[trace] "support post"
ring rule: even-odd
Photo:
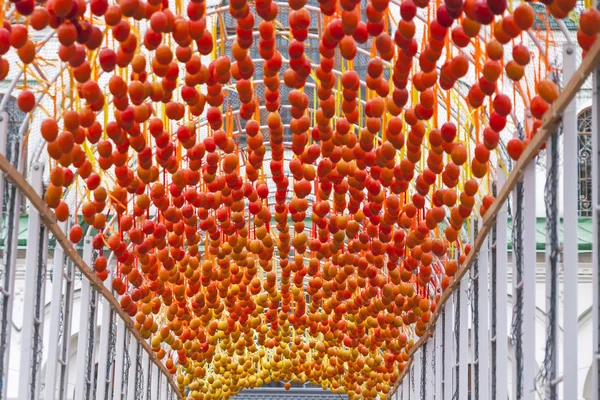
[[[86,394],[88,361],[88,336],[90,332],[88,330],[89,321],[92,316],[90,312],[90,305],[92,298],[91,287],[90,283],[86,278],[82,276],[81,285],[80,319],[77,346],[77,353],[76,374],[77,378],[75,390],[75,400],[87,400]],[[83,259],[88,265],[92,265],[92,242],[90,237],[84,237]]]
[[[39,326],[42,321],[37,303],[43,300],[39,297],[43,295],[43,287],[45,283],[45,273],[39,270],[46,267],[40,263],[40,253],[42,240],[40,214],[30,205],[28,221],[28,232],[27,243],[30,250],[27,252],[26,259],[23,310],[23,325],[21,331],[21,345],[18,400],[35,400],[39,395],[36,390],[39,373],[38,365],[42,363],[38,352],[41,351],[41,337],[44,328]],[[39,196],[42,192],[42,178],[43,168],[41,164],[37,163],[33,166],[31,179],[32,187]],[[43,305],[40,313],[43,313]]]
[[[480,399],[489,399],[489,332],[488,309],[489,302],[488,281],[488,261],[489,238],[482,246],[478,260],[479,271],[478,272],[478,289],[477,297],[473,301],[478,301],[478,313],[479,311],[478,326],[473,328],[478,330],[478,358],[477,362],[478,374],[478,379],[477,386],[479,396],[475,396]]]
[[[523,400],[535,400],[536,395],[535,388],[536,363],[535,354],[535,308],[536,244],[535,236],[536,232],[536,167],[535,163],[531,163],[525,168],[524,181],[524,201],[523,224],[523,259],[524,263],[523,274],[523,355]]]
[[[460,282],[459,295],[459,338],[458,361],[459,370],[458,371],[458,399],[467,399],[468,395],[468,370],[469,366],[468,353],[469,348],[468,319],[468,289],[468,277],[466,274]]]
[[[151,391],[151,399],[148,400],[158,400],[159,390],[160,390],[159,373],[158,369],[152,364],[151,363],[150,368],[152,368],[152,373],[151,382],[153,387]]]
[[[495,364],[492,368],[495,373],[492,374],[492,383],[495,388],[495,392],[489,397],[493,400],[503,400],[508,398],[508,343],[507,339],[508,331],[508,312],[507,308],[508,296],[508,281],[507,274],[508,270],[507,243],[507,205],[503,204],[496,218],[496,233],[495,242],[491,245],[495,246],[495,269],[496,273],[495,282],[493,279],[490,285],[495,285],[495,293],[496,297],[495,308],[491,310],[492,317],[495,318],[496,324],[493,340],[495,347],[495,354],[494,358]],[[506,177],[502,169],[499,169],[498,175],[498,187],[502,187],[506,181]]]
[[[445,351],[443,334],[442,333],[444,321],[444,316],[441,320],[436,326],[435,333],[435,364],[434,399],[439,400],[443,398],[443,378],[445,363],[444,364],[443,352]],[[445,316],[445,312],[441,315]]]
[[[577,98],[575,97],[570,103],[564,113],[562,122],[563,128],[564,156],[562,157],[564,169],[563,186],[563,199],[564,205],[563,224],[564,236],[563,255],[564,293],[570,294],[564,296],[563,351],[564,362],[563,367],[563,398],[578,398],[578,359],[577,355],[578,301],[577,297],[578,287],[578,250],[577,246],[578,236],[578,189],[578,175],[577,171],[578,151]],[[577,50],[575,44],[565,43],[563,49],[563,82],[568,82],[574,74],[577,68]]]
[[[166,398],[167,392],[167,383],[165,377],[160,374],[159,373],[160,379],[160,387],[159,394],[158,398],[161,399]]]
[[[142,385],[141,383],[142,391],[142,399],[146,398],[147,388],[149,383],[147,370],[149,361],[148,355],[144,352],[143,351],[141,363],[142,367]]]
[[[455,357],[453,350],[453,318],[454,302],[453,300],[455,296],[451,296],[445,306],[443,316],[443,335],[442,333],[443,349],[443,399],[451,399],[453,394],[453,377]]]
[[[97,385],[96,398],[100,399],[104,399],[106,395],[107,383],[107,378],[111,380],[113,378],[107,375],[107,369],[109,354],[109,341],[112,329],[113,321],[112,314],[113,314],[111,306],[105,298],[102,298],[101,305],[102,303],[102,319],[99,346],[99,357],[98,366]],[[112,289],[112,283],[111,279],[107,279],[104,284],[110,292]]]
[[[422,361],[422,354],[425,348],[421,348],[415,353],[413,365],[413,369],[412,373],[414,377],[414,400],[421,400],[421,383],[422,375],[421,371]],[[412,381],[412,376],[411,379]]]
[[[16,265],[17,248],[18,240],[18,226],[20,215],[21,199],[15,187],[10,186],[8,193],[4,193],[4,174],[0,174],[0,182],[1,198],[0,207],[4,205],[4,196],[8,195],[8,200],[6,230],[5,248],[2,262],[0,278],[0,371],[0,399],[4,400],[7,399],[7,393],[8,385],[3,383],[8,382],[9,377],[10,353],[10,347],[12,328],[12,318],[14,294],[14,281]],[[0,154],[6,156],[7,138],[9,133],[8,126],[8,114],[3,111],[0,115]]]

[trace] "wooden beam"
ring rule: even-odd
[[[43,199],[37,194],[33,188],[10,162],[4,155],[0,155],[0,169],[5,175],[8,180],[29,200],[32,205],[39,213],[43,223],[52,233],[66,254],[99,294],[106,299],[123,321],[126,327],[141,345],[152,361],[163,373],[179,398],[183,397],[172,377],[172,375],[158,358],[148,343],[134,326],[134,322],[127,313],[125,313],[117,300],[112,294],[104,285],[103,281],[99,279],[93,270],[84,261],[65,234],[60,228],[57,222],[54,212],[48,207]]]
[[[600,62],[600,40],[596,40],[579,67],[562,91],[557,99],[550,107],[542,118],[542,124],[525,149],[512,171],[505,184],[501,189],[494,202],[484,216],[482,226],[473,244],[471,251],[458,271],[449,287],[443,292],[437,305],[436,311],[433,315],[429,325],[424,334],[409,351],[409,360],[389,396],[393,396],[412,365],[414,353],[425,344],[429,337],[433,335],[436,323],[441,314],[443,307],[450,297],[459,287],[460,281],[470,269],[492,227],[496,223],[496,218],[502,207],[517,184],[521,179],[527,166],[537,155],[542,146],[550,136],[557,130],[562,118],[562,114],[577,94],[587,78],[594,70]],[[504,248],[497,251],[506,251]]]

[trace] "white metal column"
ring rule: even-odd
[[[469,285],[468,280],[468,274],[460,281],[459,294],[459,331],[458,368],[458,384],[459,386],[458,399],[467,399],[468,393],[468,371],[469,365],[468,354],[469,348],[468,313],[468,305],[469,301],[468,296]]]
[[[442,338],[443,342],[443,360],[444,358],[443,367],[443,399],[451,399],[453,394],[454,382],[453,375],[454,377],[454,365],[456,358],[453,350],[454,342],[454,328],[453,324],[454,296],[450,296],[445,305],[443,323],[444,325]]]
[[[489,393],[489,323],[488,312],[489,300],[488,283],[489,237],[487,237],[478,257],[478,276],[479,288],[476,299],[473,300],[478,302],[479,322],[478,326],[473,328],[479,329],[478,334],[479,338],[478,343],[478,356],[477,365],[479,382],[478,380],[479,399],[489,399]]]
[[[441,315],[437,322],[435,329],[435,350],[434,348],[436,364],[435,365],[435,378],[433,388],[434,386],[434,398],[438,400],[442,399],[443,391],[443,383],[444,365],[443,361],[444,343],[443,334],[442,336],[443,324],[445,323],[444,318],[445,312],[441,314]]]
[[[99,357],[98,366],[97,385],[96,398],[103,399],[107,396],[106,392],[107,384],[107,380],[112,381],[112,376],[107,376],[107,369],[109,353],[109,341],[112,329],[113,328],[112,309],[107,300],[103,297],[101,302],[102,306],[102,319],[99,346]],[[106,288],[110,291],[112,290],[112,279],[107,279],[104,283]]]
[[[151,399],[149,400],[158,400],[159,390],[160,390],[159,373],[158,367],[152,363],[150,363],[150,367],[152,370],[152,375],[151,382],[152,386],[151,393]]]
[[[77,367],[76,374],[77,378],[75,390],[75,400],[87,400],[86,392],[86,373],[88,365],[87,356],[88,358],[88,345],[89,333],[88,329],[89,321],[92,316],[90,312],[91,292],[91,284],[86,278],[82,276],[81,296],[80,307],[80,319],[77,346]],[[84,237],[83,259],[88,265],[92,265],[92,243],[90,237]]]
[[[21,331],[21,345],[18,400],[35,399],[40,395],[35,390],[36,382],[39,378],[39,371],[35,367],[39,357],[33,352],[38,346],[34,341],[39,339],[34,332],[41,321],[35,311],[35,304],[39,297],[38,285],[44,286],[45,282],[39,282],[39,253],[41,237],[40,232],[41,223],[40,214],[30,205],[28,215],[28,230],[27,243],[29,250],[26,254],[26,261],[23,308],[23,323]],[[31,185],[39,196],[42,192],[42,177],[43,169],[41,164],[37,163],[32,168]]]
[[[523,274],[523,361],[523,400],[535,400],[536,395],[535,388],[536,361],[535,356],[535,308],[536,247],[536,164],[532,162],[526,167],[524,177],[524,192],[523,233],[523,259],[524,263]]]
[[[12,295],[14,287],[14,275],[9,264],[6,250],[3,259],[3,264],[0,268],[2,272],[2,278],[0,281],[0,352],[2,355],[0,358],[0,382],[8,382],[8,371],[10,348],[12,325]],[[8,114],[5,112],[0,112],[0,154],[6,155],[6,151],[8,132]],[[4,204],[4,174],[0,174],[0,204]],[[0,399],[7,399],[7,385],[0,384]],[[5,239],[5,249],[9,248],[8,244],[13,244],[12,237]],[[12,211],[17,217],[18,222],[19,213],[14,213],[15,208],[13,206]],[[8,211],[7,221],[10,216],[11,210]],[[0,217],[0,225],[4,222]],[[14,253],[16,253],[16,244]]]
[[[492,339],[495,344],[495,361],[496,365],[491,367],[497,372],[493,378],[496,390],[495,397],[491,396],[492,400],[504,400],[508,398],[508,343],[507,339],[508,335],[508,312],[507,308],[508,298],[508,281],[507,274],[508,270],[507,243],[507,206],[505,202],[500,210],[496,219],[495,257],[496,273],[496,279],[489,284],[495,285],[496,295],[495,311],[493,308],[492,313],[496,319],[496,336]],[[500,168],[498,174],[498,188],[502,188],[505,183],[506,177]]]
[[[158,398],[160,399],[164,399],[166,398],[167,390],[167,380],[165,376],[162,376],[162,374],[159,374],[160,378],[160,389]]]
[[[59,343],[59,339],[61,326],[61,309],[65,262],[65,255],[61,246],[57,243],[54,250],[52,289],[52,297],[50,305],[51,309],[49,335],[49,343]],[[59,369],[59,359],[60,347],[52,345],[48,347],[48,355],[46,365],[46,372],[44,390],[46,400],[56,399],[56,392],[57,372]],[[66,232],[67,223],[63,222],[59,224],[61,231]]]
[[[563,290],[566,295],[562,297],[564,302],[563,343],[563,397],[566,399],[578,397],[578,301],[577,297],[578,289],[578,181],[578,149],[577,96],[575,96],[563,114],[562,122],[563,126],[562,135],[564,146],[564,154],[562,158],[564,171],[563,182],[563,229],[564,233],[563,256]],[[565,43],[563,47],[563,82],[568,82],[574,74],[577,68],[577,56],[575,44]],[[555,339],[558,347],[558,337]]]
[[[142,379],[143,379],[142,390],[142,394],[141,398],[146,399],[147,390],[149,382],[148,379],[148,372],[150,369],[150,364],[151,366],[150,360],[147,353],[145,351],[141,351],[142,354],[137,356],[142,358],[141,362],[143,374]]]
[[[592,398],[596,399],[600,399],[600,242],[600,164],[600,68],[598,65],[593,75],[593,94],[592,117],[592,178],[593,234],[592,269],[593,281],[593,304],[592,308],[593,322],[593,352],[592,375],[593,389]],[[596,0],[596,7],[600,6],[600,1]]]

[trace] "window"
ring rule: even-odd
[[[591,157],[592,151],[592,109],[589,107],[579,113],[578,118],[578,215],[581,217],[592,217],[592,180],[591,182],[592,161]]]

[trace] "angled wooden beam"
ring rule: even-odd
[[[112,294],[104,285],[103,281],[99,279],[93,270],[84,261],[58,224],[54,213],[46,204],[44,200],[37,194],[33,188],[10,162],[5,156],[0,155],[0,170],[4,173],[6,178],[29,200],[32,205],[39,213],[43,223],[52,233],[66,254],[99,294],[106,299],[125,324],[126,328],[142,346],[152,361],[161,371],[165,376],[179,398],[183,397],[172,377],[172,375],[165,366],[158,358],[148,343],[141,335],[139,331],[135,328],[134,322],[129,315],[124,312],[116,298]]]
[[[412,366],[414,353],[427,342],[428,338],[432,336],[438,319],[445,304],[453,293],[459,288],[460,281],[470,269],[496,220],[496,218],[502,207],[517,184],[522,178],[526,168],[537,155],[541,147],[546,141],[557,129],[561,121],[563,113],[579,91],[588,77],[600,63],[600,40],[596,40],[579,67],[561,92],[556,101],[552,104],[542,118],[542,124],[525,149],[512,171],[505,184],[501,189],[492,205],[487,211],[483,218],[482,226],[472,246],[471,251],[457,272],[451,284],[442,294],[428,327],[423,335],[409,351],[409,360],[390,394],[392,397]],[[498,251],[505,251],[505,249],[498,249]]]

